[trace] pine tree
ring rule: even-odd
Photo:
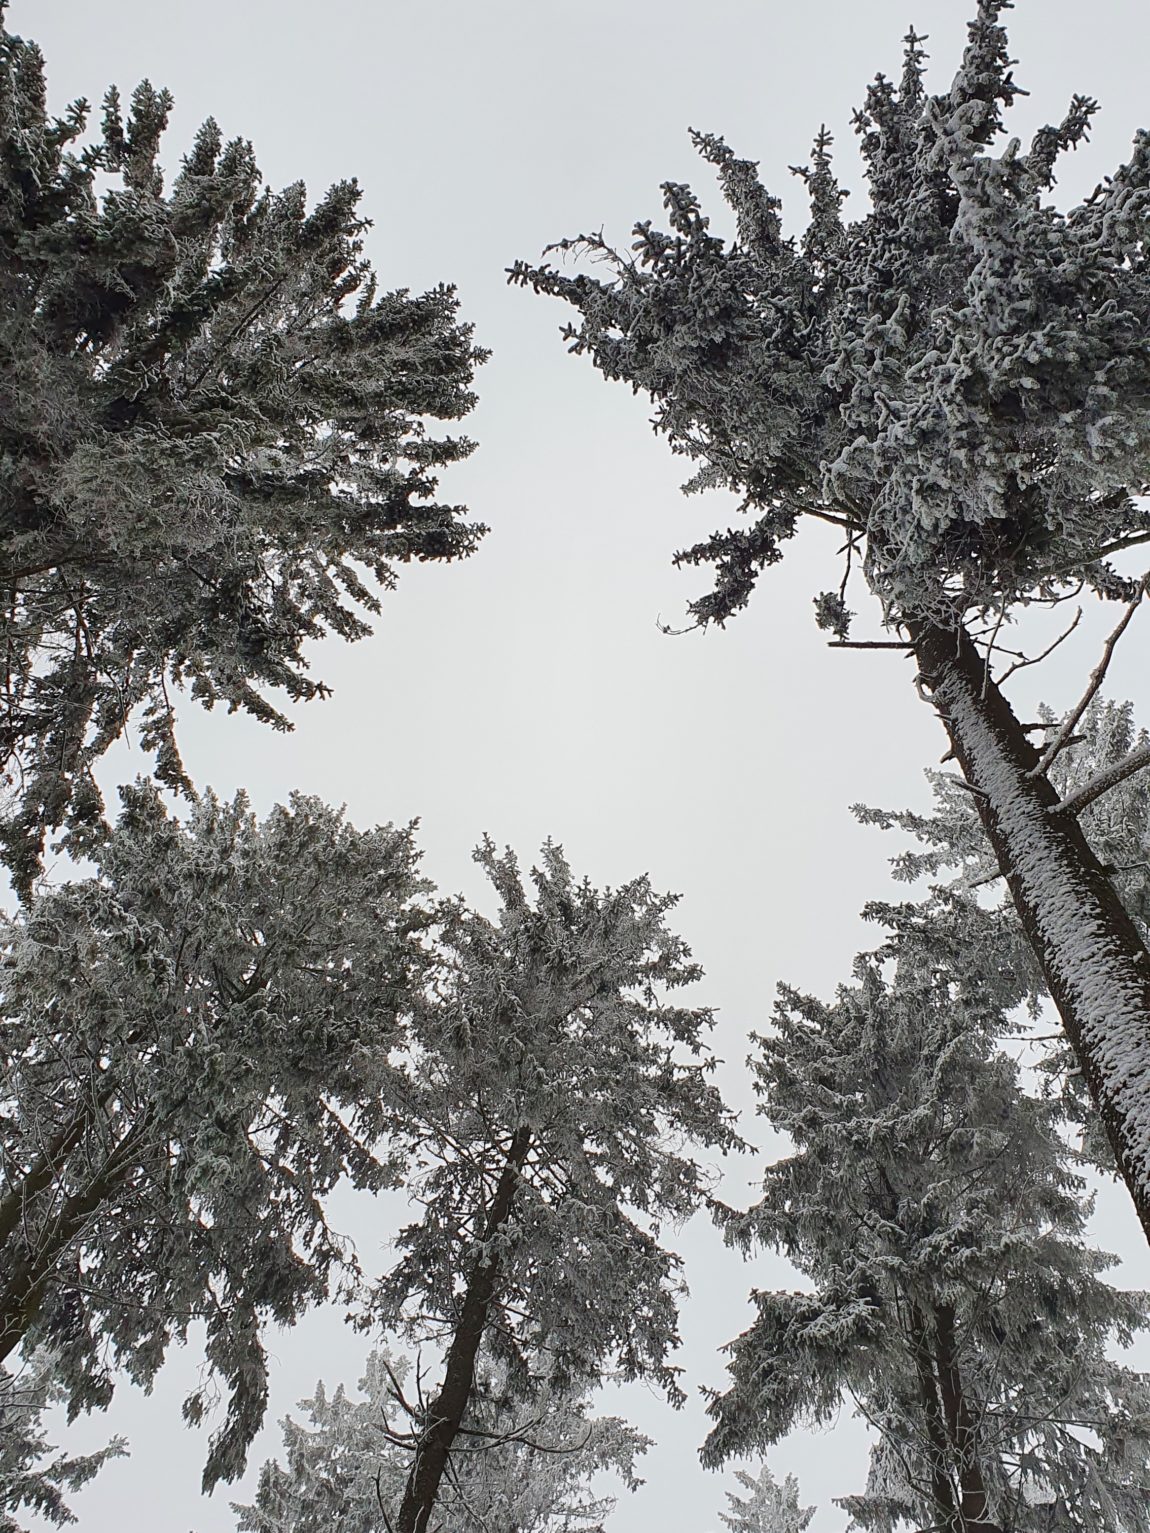
[[[354,1260],[326,1219],[322,1199],[345,1176],[369,1190],[394,1184],[399,1170],[378,1153],[384,1118],[380,1095],[406,998],[423,969],[417,930],[426,921],[409,830],[358,831],[318,800],[297,796],[259,823],[244,800],[197,799],[185,826],[166,814],[154,785],[123,790],[124,813],[94,854],[94,876],[49,890],[3,927],[0,955],[0,1361],[22,1344],[50,1347],[72,1412],[108,1404],[116,1365],[145,1386],[195,1319],[207,1322],[207,1363],[229,1389],[227,1417],[212,1441],[204,1483],[235,1477],[264,1414],[267,1386],[261,1328],[267,1320],[287,1324],[328,1293],[332,1276],[354,1276]],[[200,1420],[205,1401],[197,1394],[184,1405],[188,1420]]]
[[[1148,1296],[1118,1291],[1100,1277],[1114,1259],[1090,1249],[1082,1236],[1091,1201],[1059,1128],[1059,1108],[1021,1090],[1018,1067],[997,1044],[1009,1030],[1002,980],[985,961],[985,913],[973,909],[966,942],[936,944],[930,907],[892,932],[884,949],[856,960],[856,979],[829,1005],[783,987],[771,1036],[761,1037],[754,1068],[764,1114],[795,1143],[794,1153],[765,1171],[762,1199],[746,1214],[723,1212],[727,1236],[745,1250],[764,1244],[784,1253],[813,1285],[804,1293],[755,1292],[756,1320],[730,1347],[732,1387],[710,1403],[715,1425],[703,1452],[708,1464],[766,1449],[802,1421],[825,1422],[847,1396],[881,1436],[867,1492],[842,1501],[857,1527],[890,1533],[906,1525],[954,1533],[1141,1533],[1150,1528],[1150,1379],[1109,1360],[1106,1347],[1150,1326]],[[958,904],[948,906],[957,934]]]
[[[73,153],[89,119],[85,101],[50,117],[40,51],[5,30],[0,8],[0,580],[3,586],[4,720],[0,728],[0,768],[11,788],[3,825],[3,851],[23,893],[36,875],[45,830],[100,812],[90,768],[139,710],[141,745],[156,752],[159,778],[185,786],[173,733],[172,686],[287,728],[267,689],[303,700],[326,690],[308,674],[301,646],[327,633],[358,639],[400,563],[465,556],[483,530],[462,520],[461,508],[435,502],[435,470],[472,450],[467,439],[430,437],[425,422],[460,418],[474,401],[467,388],[480,353],[457,320],[452,290],[380,293],[362,246],[367,226],[355,181],[339,182],[309,212],[302,184],[264,191],[250,145],[205,122],[168,191],[157,157],[173,98],[145,82],[133,94],[126,119],[116,90],[108,91],[97,138]]]
[[[1049,774],[1073,727],[1076,711],[1037,748],[993,674],[999,632],[1027,603],[1065,601],[1081,584],[1128,605],[1123,628],[1147,589],[1114,567],[1111,559],[1150,540],[1150,298],[1150,131],[1138,132],[1130,159],[1080,206],[1061,212],[1049,200],[1058,156],[1085,140],[1097,103],[1076,95],[1061,123],[992,152],[1018,88],[1000,19],[1010,0],[979,0],[962,63],[948,91],[926,92],[922,38],[909,34],[900,83],[878,76],[856,118],[871,200],[862,218],[845,223],[825,129],[802,171],[812,213],[801,242],[783,236],[779,203],[720,137],[695,132],[696,148],[715,169],[738,229],[731,245],[716,236],[689,186],[664,185],[669,232],[637,224],[633,258],[618,255],[598,236],[560,242],[561,251],[590,254],[609,269],[606,278],[517,264],[511,278],[572,303],[581,318],[564,333],[608,378],[625,380],[654,400],[656,429],[701,466],[688,488],[727,487],[740,495],[752,524],[719,532],[676,556],[679,563],[714,567],[715,587],[692,606],[697,624],[722,623],[737,613],[805,516],[831,523],[846,540],[843,582],[815,597],[817,622],[849,646],[848,577],[860,570],[892,638],[878,641],[914,654],[918,689],[938,711],[1099,1111],[1116,1160],[1150,1238],[1150,954],[1076,820],[1083,801],[1060,801]],[[1115,769],[1118,778],[1150,763],[1145,751]]]
[[[543,1388],[531,1407],[506,1400],[498,1367],[480,1358],[472,1403],[462,1429],[467,1447],[455,1455],[438,1506],[454,1533],[599,1533],[616,1502],[590,1490],[591,1478],[612,1470],[631,1490],[638,1486],[633,1463],[650,1441],[617,1418],[591,1418],[584,1399],[570,1399]],[[282,1423],[287,1462],[268,1461],[262,1469],[255,1504],[236,1507],[240,1533],[314,1533],[320,1526],[331,1533],[384,1533],[386,1509],[401,1500],[409,1455],[391,1437],[397,1389],[402,1389],[409,1371],[403,1362],[378,1349],[369,1357],[359,1400],[350,1399],[341,1386],[330,1397],[320,1383],[313,1399],[301,1402],[309,1425],[288,1418]]]
[[[513,856],[486,842],[475,853],[500,898],[497,922],[459,905],[445,915],[438,941],[442,964],[434,989],[414,1010],[405,1064],[410,1082],[390,1133],[409,1168],[405,1185],[421,1216],[396,1237],[401,1257],[376,1290],[366,1322],[397,1329],[410,1344],[440,1343],[444,1354],[440,1384],[429,1399],[406,1400],[411,1467],[393,1521],[395,1533],[426,1533],[474,1397],[477,1360],[485,1348],[505,1374],[507,1399],[531,1406],[540,1388],[576,1395],[613,1365],[625,1378],[649,1377],[682,1402],[668,1355],[675,1346],[679,1259],[658,1243],[661,1222],[682,1220],[702,1202],[706,1177],[689,1152],[692,1144],[731,1147],[739,1142],[707,1073],[713,1064],[700,1041],[711,1014],[672,1004],[666,994],[700,976],[687,948],[664,924],[675,899],[655,895],[644,877],[607,892],[575,880],[559,847],[545,845],[530,900]]]

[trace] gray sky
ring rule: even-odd
[[[261,811],[296,787],[346,804],[357,824],[419,817],[428,873],[445,889],[481,894],[469,851],[485,830],[529,860],[547,834],[563,843],[576,870],[602,885],[650,871],[656,886],[684,891],[676,921],[709,973],[699,997],[722,1008],[716,1038],[732,1100],[746,1106],[745,1032],[764,1023],[778,979],[828,996],[867,941],[856,911],[886,891],[891,838],[854,824],[849,804],[924,805],[923,768],[940,757],[944,738],[897,656],[829,651],[811,619],[811,594],[831,583],[833,529],[806,532],[728,631],[666,639],[655,621],[676,622],[706,576],[671,569],[670,553],[729,519],[728,496],[681,497],[682,467],[650,432],[647,406],[564,352],[559,306],[505,285],[504,268],[558,237],[599,228],[620,244],[637,218],[660,218],[660,181],[692,180],[721,229],[720,200],[685,136],[688,125],[721,133],[786,197],[794,230],[804,202],[790,174],[823,121],[837,135],[849,214],[862,204],[849,116],[876,70],[897,75],[907,24],[928,35],[936,87],[953,73],[973,0],[710,0],[588,0],[570,8],[515,0],[62,0],[12,0],[9,25],[45,48],[53,106],[147,76],[177,96],[164,162],[173,166],[205,115],[252,141],[269,184],[305,179],[314,197],[334,179],[357,175],[374,228],[368,246],[386,287],[455,283],[479,342],[495,351],[477,379],[482,404],[465,426],[481,449],[445,476],[443,491],[492,527],[478,555],[458,568],[407,570],[370,642],[320,647],[314,665],[336,695],[297,711],[294,735],[274,735],[246,720],[186,713],[182,735],[192,777],[225,793],[245,785]],[[1011,26],[1018,81],[1033,94],[1014,110],[1013,133],[1059,119],[1074,90],[1102,100],[1092,144],[1063,167],[1060,196],[1076,200],[1125,156],[1133,129],[1150,118],[1144,83],[1150,20],[1143,0],[1021,0]],[[178,1422],[194,1359],[176,1358],[148,1401],[125,1387],[109,1417],[78,1425],[69,1441],[96,1442],[115,1429],[132,1438],[132,1459],[109,1467],[76,1502],[84,1533],[231,1529],[227,1490],[202,1504],[197,1486],[205,1445]],[[702,1473],[694,1454],[705,1428],[697,1405],[675,1416],[642,1390],[626,1391],[626,1411],[661,1444],[646,1460],[647,1488],[622,1503],[611,1528],[715,1529],[727,1478]],[[797,1285],[781,1263],[730,1257],[706,1226],[680,1237],[694,1297],[684,1316],[686,1384],[722,1384],[718,1347],[748,1323],[747,1288]],[[330,1315],[275,1340],[274,1418],[323,1378],[354,1382],[366,1344]],[[771,1461],[800,1475],[805,1500],[821,1503],[812,1533],[838,1533],[846,1520],[829,1499],[861,1488],[863,1436],[846,1418],[833,1433],[793,1439]],[[1104,621],[1090,610],[1077,636],[1019,695],[1067,705],[1093,661]],[[1122,1281],[1150,1288],[1150,1261],[1122,1194],[1106,1188],[1096,1223],[1100,1243],[1129,1257]],[[1117,658],[1111,690],[1150,708],[1146,616]],[[393,1211],[354,1204],[345,1219],[370,1260]],[[254,1465],[279,1447],[274,1423],[256,1445]],[[769,1152],[776,1141],[749,1119],[744,1128]],[[137,760],[122,752],[112,775],[131,777]],[[747,1177],[739,1172],[726,1195],[743,1197]]]

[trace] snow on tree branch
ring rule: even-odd
[[[1077,95],[1059,126],[1040,129],[1028,153],[1014,140],[992,152],[1017,94],[998,0],[983,0],[951,89],[933,97],[924,91],[922,38],[909,34],[900,85],[879,76],[854,120],[869,184],[870,207],[844,223],[826,128],[816,137],[812,165],[796,171],[806,186],[812,217],[801,241],[783,236],[779,201],[762,187],[755,168],[713,134],[693,133],[694,145],[716,170],[738,232],[730,245],[713,233],[695,194],[679,184],[663,187],[671,233],[639,223],[632,258],[595,247],[610,270],[603,278],[518,262],[510,278],[573,304],[580,316],[568,338],[608,378],[624,379],[652,398],[655,426],[700,466],[697,484],[725,485],[739,494],[751,525],[723,530],[677,555],[680,562],[714,567],[714,589],[691,605],[697,622],[724,622],[746,603],[762,569],[776,562],[804,513],[837,517],[865,538],[864,569],[889,618],[913,612],[948,626],[967,615],[1057,593],[1081,578],[1110,596],[1123,590],[1105,558],[1150,536],[1150,510],[1138,500],[1150,487],[1150,365],[1144,339],[1150,319],[1150,134],[1137,134],[1131,158],[1081,206],[1062,212],[1047,200],[1058,156],[1084,140],[1097,103]]]
[[[206,121],[167,191],[157,156],[173,98],[145,83],[133,92],[126,117],[114,88],[105,97],[102,127],[94,142],[72,151],[87,124],[88,103],[77,102],[61,120],[47,115],[41,53],[5,29],[0,16],[0,348],[3,352],[4,472],[0,485],[0,567],[4,661],[0,769],[12,796],[0,828],[4,853],[23,893],[35,875],[45,832],[100,812],[89,769],[141,709],[140,745],[156,752],[158,779],[184,789],[168,686],[288,728],[268,690],[299,700],[323,695],[324,685],[309,675],[301,646],[327,633],[359,639],[402,563],[466,556],[484,530],[436,499],[436,471],[472,451],[466,438],[430,436],[428,422],[456,420],[470,410],[472,369],[482,358],[449,290],[381,293],[362,248],[368,226],[354,180],[339,181],[309,211],[303,184],[264,190],[250,144]]]
[[[228,1403],[209,1452],[205,1483],[236,1477],[265,1410],[267,1364],[260,1333],[269,1321],[286,1324],[357,1274],[354,1257],[327,1219],[323,1199],[343,1178],[370,1190],[395,1184],[398,1169],[381,1146],[382,1106],[401,1011],[424,969],[417,933],[427,920],[410,832],[389,827],[359,833],[321,802],[298,795],[259,824],[241,794],[231,805],[203,796],[184,827],[166,814],[153,785],[123,791],[124,814],[95,853],[95,875],[48,891],[2,929],[3,1085],[0,1096],[0,1358],[41,1342],[49,1349],[72,1412],[107,1405],[118,1369],[145,1386],[195,1319],[206,1321],[208,1374],[228,1387]],[[193,1424],[205,1416],[214,1381],[184,1405]]]

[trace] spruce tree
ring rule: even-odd
[[[471,1403],[461,1431],[464,1448],[455,1455],[440,1495],[438,1514],[455,1533],[599,1533],[616,1500],[591,1489],[591,1478],[612,1471],[631,1490],[638,1485],[633,1463],[650,1441],[617,1418],[591,1417],[585,1398],[573,1398],[542,1387],[531,1405],[508,1399],[501,1369],[481,1356]],[[282,1423],[287,1463],[271,1460],[262,1467],[255,1504],[234,1506],[242,1533],[383,1533],[387,1509],[400,1501],[410,1456],[393,1438],[397,1398],[411,1374],[404,1361],[378,1349],[369,1356],[358,1399],[351,1398],[340,1385],[330,1396],[320,1382],[312,1399],[301,1402],[307,1424],[288,1418]]]
[[[273,694],[299,700],[322,695],[324,684],[308,673],[302,646],[328,633],[361,638],[399,564],[467,555],[482,529],[463,521],[462,508],[436,502],[436,470],[471,451],[467,439],[429,435],[427,423],[465,415],[477,351],[450,290],[381,292],[362,248],[367,224],[355,181],[339,182],[309,210],[303,184],[265,189],[250,144],[206,121],[168,188],[158,157],[173,98],[144,81],[125,112],[115,88],[106,93],[100,130],[77,151],[90,111],[80,100],[58,118],[48,113],[43,59],[36,47],[7,31],[0,4],[0,571],[3,668],[0,770],[8,789],[0,843],[21,892],[30,891],[47,830],[100,814],[91,768],[135,714],[162,781],[186,786],[172,728],[178,691],[288,727]]]
[[[14,1374],[0,1369],[0,1533],[23,1533],[14,1515],[26,1508],[51,1525],[60,1526],[77,1521],[67,1502],[67,1493],[85,1485],[109,1459],[125,1454],[124,1440],[116,1438],[98,1452],[77,1457],[58,1452],[46,1439],[43,1417],[50,1405],[58,1402],[62,1394],[52,1357],[43,1351],[33,1355]]]
[[[750,1494],[741,1498],[737,1493],[727,1492],[728,1511],[719,1517],[730,1533],[804,1533],[814,1515],[815,1507],[800,1508],[798,1483],[794,1475],[788,1475],[782,1484],[777,1483],[768,1465],[763,1465],[757,1477],[741,1470],[736,1472],[736,1480]]]
[[[565,332],[572,349],[653,399],[655,427],[700,467],[688,488],[726,487],[739,495],[750,523],[720,531],[678,554],[678,563],[713,567],[715,584],[691,609],[700,626],[733,618],[806,517],[833,524],[845,542],[842,581],[815,596],[816,619],[838,645],[850,645],[849,577],[860,574],[891,637],[860,642],[901,649],[914,659],[916,685],[943,723],[1148,1237],[1150,1213],[1150,955],[1077,820],[1083,800],[1060,800],[1050,774],[1079,716],[1076,708],[1037,745],[1001,690],[1000,633],[1028,604],[1066,601],[1082,585],[1127,607],[1115,641],[1146,593],[1145,581],[1122,574],[1112,560],[1150,540],[1150,131],[1137,133],[1130,158],[1081,205],[1062,212],[1050,199],[1058,156],[1085,140],[1098,103],[1076,95],[1061,122],[995,148],[1018,92],[1001,17],[1010,0],[980,0],[962,62],[949,88],[934,96],[925,89],[923,38],[909,33],[900,81],[877,77],[855,119],[869,186],[869,208],[844,222],[828,132],[820,130],[804,179],[812,215],[801,240],[784,236],[778,200],[719,136],[694,132],[695,147],[716,172],[737,228],[731,244],[716,235],[690,187],[664,185],[669,231],[638,223],[632,256],[618,254],[597,234],[551,247],[594,257],[605,277],[519,263],[511,278],[571,303],[580,317]],[[1146,751],[1122,762],[1096,793],[1150,762]]]
[[[753,1292],[756,1319],[730,1347],[732,1386],[709,1405],[715,1424],[704,1449],[705,1463],[762,1451],[802,1422],[824,1422],[849,1398],[880,1436],[866,1492],[842,1501],[859,1529],[937,1528],[944,1533],[1137,1533],[1150,1528],[1150,1380],[1109,1359],[1106,1348],[1150,1326],[1148,1296],[1116,1290],[1100,1276],[1114,1260],[1088,1247],[1083,1234],[1091,1204],[1074,1156],[1061,1136],[1059,1107],[1023,1091],[1018,1067],[1002,1048],[1010,989],[986,962],[985,913],[973,907],[965,941],[937,943],[933,907],[904,915],[883,949],[856,960],[856,979],[829,1004],[782,987],[773,1033],[761,1038],[753,1066],[763,1114],[793,1141],[794,1152],[765,1171],[762,1197],[745,1215],[721,1210],[728,1238],[746,1251],[763,1244],[785,1254],[811,1284],[807,1292]],[[942,923],[961,936],[960,906],[952,899]]]

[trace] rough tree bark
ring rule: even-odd
[[[1057,813],[1058,795],[1046,775],[1034,775],[1040,758],[965,630],[944,630],[924,622],[907,621],[921,678],[945,727],[1022,922],[1096,1104],[1119,1169],[1150,1242],[1150,953],[1072,813]]]
[[[498,1255],[481,1255],[471,1273],[446,1360],[443,1383],[429,1409],[427,1423],[419,1440],[395,1525],[395,1533],[426,1533],[448,1462],[450,1451],[464,1419],[474,1385],[476,1361],[500,1277],[501,1263]],[[483,1240],[485,1244],[507,1223],[531,1141],[531,1130],[520,1126],[513,1138],[485,1221]]]

